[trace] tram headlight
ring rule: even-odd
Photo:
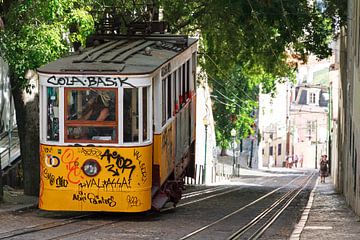
[[[85,174],[86,175],[90,177],[94,177],[95,176],[100,172],[101,168],[99,164],[96,160],[90,159],[89,159],[85,161],[82,167],[82,169]]]

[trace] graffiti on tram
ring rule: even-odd
[[[90,147],[72,148],[63,147],[56,148],[49,146],[41,146],[41,171],[42,179],[40,192],[42,192],[44,187],[50,187],[68,189],[77,191],[72,196],[72,201],[87,202],[91,204],[105,204],[111,207],[115,206],[116,202],[113,196],[103,196],[94,194],[91,192],[100,190],[105,193],[126,191],[134,187],[144,187],[144,183],[149,183],[147,170],[151,166],[146,166],[152,162],[146,160],[149,154],[139,149],[130,149],[120,153],[119,149]],[[96,177],[87,177],[81,168],[83,163],[90,157],[97,160],[102,170]],[[129,205],[133,207],[141,205],[140,200],[133,196],[128,196],[127,200]]]

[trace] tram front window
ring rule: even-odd
[[[116,111],[117,107],[116,105],[117,93],[116,89],[83,89],[79,88],[77,89],[67,89],[65,92],[65,134],[65,139],[70,140],[83,140],[91,142],[102,141],[108,141],[113,142],[117,140],[117,130]]]
[[[58,98],[59,94],[59,89],[57,88],[51,87],[47,87],[47,140],[52,141],[58,141],[59,139],[59,102]]]

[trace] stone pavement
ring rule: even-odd
[[[33,208],[37,207],[38,201],[38,197],[28,196],[24,195],[23,190],[14,189],[8,186],[4,186],[4,195],[2,204],[0,201],[0,214],[4,212],[19,211],[24,210],[29,208]]]
[[[319,183],[319,178],[311,194],[307,205],[300,221],[295,228],[290,239],[291,240],[310,240],[314,239],[339,240],[360,240],[360,219],[347,205],[343,196],[342,196],[336,192],[330,178],[326,178],[326,183]],[[38,197],[25,196],[22,190],[18,190],[5,186],[4,191],[4,203],[0,203],[0,214],[5,212],[18,211],[30,208],[37,208]],[[287,172],[287,169],[274,169],[263,171],[260,170],[256,171],[242,169],[242,173],[248,175],[255,174],[269,174],[283,172]]]
[[[309,240],[315,239],[338,240],[360,240],[360,219],[348,206],[343,196],[336,192],[330,178],[326,178],[326,183],[320,183],[319,178],[309,199],[308,204],[303,214],[301,219],[292,234],[290,240],[304,239]]]

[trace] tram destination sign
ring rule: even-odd
[[[86,76],[82,77],[76,76],[57,76],[53,75],[55,76],[48,77],[46,81],[48,85],[59,86],[70,86],[93,87],[120,87],[126,85],[132,87],[136,87],[130,83],[129,78],[126,77],[124,78],[112,76],[113,77],[107,76]]]

